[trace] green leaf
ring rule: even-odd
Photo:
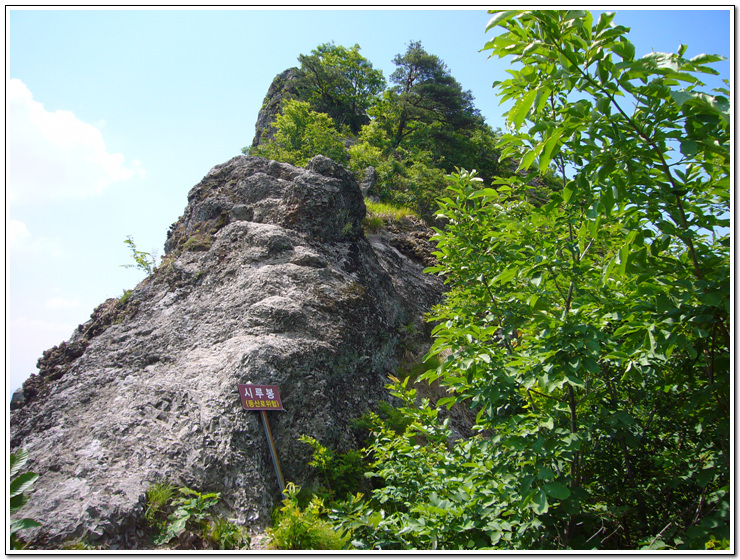
[[[537,492],[532,500],[532,509],[536,514],[541,515],[547,512],[549,508],[548,503],[547,497],[544,491],[541,490]]]
[[[552,134],[545,143],[540,158],[540,163],[539,168],[541,173],[545,172],[549,166],[551,161],[551,155],[553,150],[560,140],[564,132],[564,129],[559,129],[552,133]]]
[[[611,50],[625,61],[628,62],[634,60],[635,52],[635,46],[630,42],[626,40],[622,40],[621,42],[615,43],[611,46]]]
[[[534,148],[530,150],[523,156],[517,169],[517,171],[525,171],[530,167],[534,160],[537,156],[538,151],[538,147],[541,149],[542,145],[539,145]]]
[[[24,494],[18,494],[18,495],[11,497],[9,501],[10,503],[10,513],[12,514],[15,512],[28,502],[28,497]]]
[[[18,495],[22,493],[32,485],[39,478],[38,474],[28,472],[20,475],[11,481],[10,486],[10,496],[13,497]]]
[[[543,489],[547,495],[557,499],[562,500],[567,499],[571,493],[569,489],[564,485],[558,482],[551,482],[543,485]]]
[[[678,90],[671,90],[670,95],[677,105],[682,106],[687,102],[695,99],[696,97],[695,95],[689,92]]]
[[[495,14],[488,22],[485,28],[485,32],[490,31],[494,27],[501,25],[510,19],[522,13],[522,11],[518,10],[510,10],[508,11],[501,11]]]
[[[26,463],[28,459],[29,454],[27,450],[23,449],[19,449],[16,453],[11,453],[10,458],[10,478],[14,477]]]
[[[563,203],[566,204],[569,202],[573,195],[576,191],[576,185],[574,181],[571,181],[567,184],[566,184],[562,191]]]
[[[33,519],[27,518],[17,520],[12,520],[10,527],[10,532],[13,533],[18,532],[18,531],[35,527],[39,527],[42,525]]]
[[[521,127],[535,100],[537,93],[536,89],[530,91],[517,101],[509,112],[508,117],[509,121],[517,131]]]
[[[698,151],[698,145],[696,141],[692,140],[685,140],[680,142],[680,150],[683,155],[687,157],[692,157],[696,155]]]
[[[514,268],[509,268],[503,271],[492,280],[491,284],[497,284],[502,285],[507,283],[517,276],[518,270]]]
[[[696,65],[712,63],[727,60],[726,57],[720,55],[700,54],[691,58],[690,62]]]

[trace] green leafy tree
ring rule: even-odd
[[[443,275],[450,288],[445,303],[436,309],[432,355],[449,356],[426,380],[440,379],[450,395],[437,404],[476,409],[479,436],[446,449],[390,435],[376,442],[375,454],[386,459],[373,471],[389,483],[385,494],[348,501],[336,519],[365,544],[389,541],[387,529],[398,516],[382,515],[379,507],[406,517],[394,527],[407,546],[488,546],[500,548],[691,549],[725,546],[729,538],[730,427],[729,90],[704,91],[699,76],[716,73],[709,64],[721,59],[709,54],[686,59],[683,45],[676,54],[652,53],[637,59],[624,27],[612,25],[613,13],[596,19],[584,11],[497,11],[488,26],[502,31],[485,46],[493,56],[512,56],[517,68],[497,88],[504,98],[514,100],[499,147],[519,160],[517,174],[488,186],[470,172],[453,173],[438,215],[448,224],[436,233],[438,265],[429,271]],[[526,182],[541,172],[560,181],[560,189],[535,200]],[[454,522],[470,539],[444,532]],[[448,467],[454,459],[463,460],[464,473]],[[443,512],[456,514],[440,522]]]
[[[373,103],[375,99],[384,89],[386,84],[381,70],[374,69],[371,63],[360,54],[360,46],[356,44],[351,48],[331,43],[324,43],[312,51],[310,55],[299,55],[302,74],[299,89],[301,99],[309,102],[314,110],[328,114],[334,121],[338,127],[347,126],[353,134],[357,134],[363,124],[368,122],[367,110]]]
[[[557,169],[563,189],[538,209],[525,201],[521,179],[502,181],[497,190],[476,187],[459,175],[456,195],[443,201],[441,211],[452,224],[438,236],[440,265],[435,271],[448,274],[455,291],[440,313],[434,352],[454,351],[442,372],[458,399],[469,399],[479,410],[479,427],[494,432],[509,470],[522,481],[520,504],[535,504],[546,529],[557,536],[558,546],[675,547],[694,548],[727,534],[729,466],[729,202],[729,106],[724,89],[716,95],[703,92],[697,75],[716,73],[708,64],[721,58],[708,55],[685,59],[683,45],[677,54],[652,53],[636,60],[625,28],[612,25],[613,13],[596,21],[585,11],[498,12],[488,25],[506,30],[485,46],[498,56],[511,56],[523,66],[497,87],[505,99],[517,100],[506,116],[511,131],[502,137],[503,152],[520,157],[519,171]]]
[[[412,42],[404,55],[397,55],[393,61],[398,67],[391,77],[394,86],[384,92],[367,112],[372,121],[361,129],[358,142],[350,148],[350,166],[359,176],[369,164],[377,170],[378,182],[373,194],[385,202],[411,207],[426,220],[431,220],[436,207],[435,201],[444,191],[444,174],[454,170],[458,166],[476,166],[488,180],[499,170],[498,151],[495,146],[497,135],[486,125],[474,105],[472,95],[463,89],[440,58],[425,51],[419,42]]]
[[[450,127],[459,129],[482,123],[479,111],[474,107],[472,93],[464,90],[450,73],[446,65],[440,58],[425,51],[420,42],[411,42],[404,55],[396,55],[393,61],[397,68],[390,77],[391,82],[397,84],[391,89],[393,101],[399,106],[398,116],[392,140],[393,147],[398,147],[405,138],[417,132],[423,131],[426,126],[436,123],[444,125],[440,130],[449,131]]]
[[[275,126],[276,132],[271,140],[249,152],[253,155],[257,155],[301,166],[305,165],[312,157],[321,154],[343,164],[347,158],[341,136],[337,131],[331,118],[326,114],[314,111],[307,102],[292,100],[288,100],[283,103],[282,112],[276,119]]]

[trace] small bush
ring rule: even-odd
[[[121,307],[124,307],[128,301],[132,294],[133,290],[126,290],[124,289],[122,294],[118,302]]]
[[[300,437],[300,441],[311,446],[313,453],[309,466],[316,468],[321,475],[328,497],[334,499],[344,499],[347,495],[357,491],[364,482],[364,472],[370,468],[361,450],[351,450],[345,453],[336,452],[322,445],[314,438],[305,435]]]
[[[299,166],[304,166],[312,157],[321,154],[339,163],[343,163],[348,159],[340,133],[336,130],[335,123],[329,115],[311,110],[309,103],[293,100],[287,100],[283,103],[281,114],[276,117],[274,124],[275,133],[270,140],[253,149],[248,149],[249,155],[256,155],[289,163]]]
[[[166,545],[176,538],[180,538],[184,533],[189,532],[197,536],[198,547],[208,548],[213,547],[221,550],[248,549],[250,544],[250,538],[245,527],[237,525],[220,516],[210,514],[211,508],[217,504],[220,496],[219,492],[203,494],[185,487],[175,488],[167,481],[157,481],[146,491],[147,507],[144,517],[148,525],[154,529],[153,543],[158,546]],[[179,497],[175,497],[175,491],[179,492]]]
[[[132,264],[120,265],[124,268],[135,268],[145,272],[149,276],[157,269],[157,256],[154,252],[150,253],[138,251],[132,236],[128,236],[124,242],[132,251],[132,258],[136,264]]]
[[[222,517],[216,517],[211,520],[209,529],[208,540],[216,547],[220,550],[238,550],[249,549],[251,539],[246,528],[235,524]]]
[[[284,492],[286,497],[283,502],[283,506],[278,513],[275,523],[268,531],[271,541],[270,548],[282,550],[339,550],[347,548],[347,539],[334,530],[329,522],[321,517],[326,512],[322,500],[315,496],[305,509],[301,510],[298,504],[298,495],[301,489],[290,482]]]
[[[177,489],[182,495],[170,504],[176,508],[167,518],[167,522],[162,525],[160,534],[153,540],[156,545],[166,544],[187,530],[202,536],[207,536],[208,530],[208,523],[207,518],[209,509],[217,504],[220,497],[219,493],[202,494],[185,487]]]

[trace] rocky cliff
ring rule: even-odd
[[[243,383],[278,385],[285,410],[268,413],[285,479],[302,485],[310,476],[308,447],[297,440],[304,433],[341,450],[357,444],[350,422],[387,395],[383,386],[406,352],[423,353],[429,332],[422,316],[440,299],[443,289],[439,280],[422,272],[430,258],[429,230],[414,220],[370,235],[363,231],[365,207],[358,183],[348,171],[321,155],[312,159],[305,169],[256,157],[240,156],[214,168],[190,192],[184,214],[169,230],[163,263],[123,301],[107,300],[64,344],[46,352],[40,361],[40,373],[24,385],[25,402],[11,412],[11,448],[25,447],[30,453],[29,469],[41,475],[21,513],[44,523],[32,537],[51,546],[78,535],[119,548],[147,547],[143,518],[146,487],[160,478],[203,491],[222,492],[221,507],[229,518],[254,527],[264,527],[280,495],[259,415],[242,409],[236,385]]]
[[[259,112],[255,126],[255,135],[250,148],[255,148],[269,140],[273,136],[274,132],[273,124],[276,118],[280,113],[283,102],[287,99],[298,97],[298,80],[300,72],[298,68],[293,67],[285,70],[274,78],[269,88]]]

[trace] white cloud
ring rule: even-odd
[[[10,220],[7,225],[7,240],[8,244],[11,249],[16,249],[28,243],[31,236],[25,224],[18,220]]]
[[[62,257],[64,254],[61,241],[57,238],[51,238],[42,236],[34,237],[29,231],[23,221],[12,219],[7,222],[7,246],[10,251],[27,255],[41,255],[55,257]]]
[[[11,79],[8,84],[7,95],[7,187],[8,203],[15,204],[91,196],[99,193],[113,182],[126,180],[141,172],[136,165],[129,167],[124,164],[124,156],[119,153],[108,153],[100,130],[94,126],[78,119],[72,112],[59,110],[52,112],[47,111],[41,103],[33,100],[31,92],[20,79]]]
[[[55,297],[45,302],[45,307],[54,309],[63,308],[72,308],[78,306],[79,302],[76,300],[72,300],[64,298]]]
[[[63,341],[69,339],[77,325],[72,323],[58,322],[30,318],[26,316],[10,318],[8,332],[6,385],[7,389],[6,402],[8,402],[13,391],[22,385],[30,374],[37,373],[36,362],[42,355],[43,351],[59,344]]]

